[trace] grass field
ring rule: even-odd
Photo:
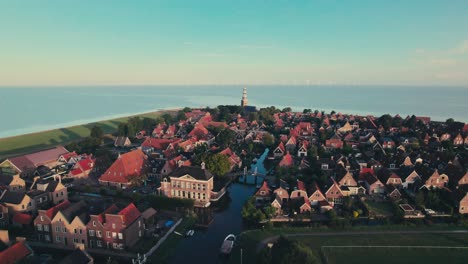
[[[300,241],[312,249],[317,258],[324,261],[322,263],[373,263],[377,262],[388,263],[436,263],[435,260],[447,259],[447,252],[453,253],[454,260],[455,259],[468,257],[468,250],[457,250],[453,249],[439,250],[415,249],[398,249],[362,248],[336,248],[336,246],[436,246],[459,247],[468,247],[468,236],[466,233],[432,234],[346,234],[351,232],[346,231],[341,234],[327,235],[329,231],[324,230],[316,232],[308,231],[319,235],[309,236],[296,236],[288,238]],[[266,238],[280,234],[292,234],[291,229],[286,232],[282,232],[278,230],[271,231],[252,231],[244,233],[241,237],[240,242],[231,256],[230,263],[240,263],[240,248],[243,248],[243,263],[256,263],[256,249],[259,242]],[[456,262],[445,262],[448,263],[458,263]],[[420,259],[415,257],[420,255]],[[303,233],[302,228],[299,232]]]
[[[323,262],[328,264],[349,263],[351,264],[356,263],[368,263],[391,264],[398,263],[423,263],[427,264],[436,263],[448,263],[459,264],[466,263],[468,256],[468,249],[444,248],[368,248],[364,247],[354,248],[333,248],[323,248]]]
[[[389,202],[379,202],[367,201],[365,202],[369,210],[369,214],[374,214],[377,216],[391,216],[393,215],[393,211],[392,204]]]
[[[95,125],[101,126],[105,134],[115,133],[119,124],[127,121],[132,116],[114,119],[64,128],[56,129],[40,132],[12,137],[0,139],[0,160],[8,157],[21,155],[59,145],[64,145],[81,138],[89,136],[91,128]],[[135,116],[154,118],[163,113],[164,111],[154,112],[137,115]]]

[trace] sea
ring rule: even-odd
[[[240,104],[243,88],[247,87],[249,105],[260,107],[273,106],[279,108],[290,107],[296,111],[301,111],[305,108],[309,109],[329,112],[333,110],[341,113],[379,116],[385,114],[405,116],[409,115],[428,116],[437,121],[444,121],[449,118],[468,123],[468,87],[414,86],[360,86],[328,85],[260,85],[255,86],[225,85],[185,86],[102,86],[26,87],[0,87],[0,111],[2,118],[0,125],[0,138],[7,137],[82,124],[159,110],[189,107],[199,107]]]

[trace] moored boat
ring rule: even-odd
[[[235,239],[236,239],[235,235],[231,234],[229,234],[224,240],[220,250],[220,253],[225,254],[230,254],[234,246]]]

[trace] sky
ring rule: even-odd
[[[404,85],[445,85],[468,86],[468,0],[367,0],[351,1],[329,0],[301,0],[279,1],[268,0],[164,1],[85,0],[75,1],[30,0],[20,1],[0,0],[0,86],[108,85],[145,84],[342,84],[358,85],[379,84]]]

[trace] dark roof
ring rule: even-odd
[[[83,220],[82,215],[88,212],[88,206],[85,201],[82,200],[78,202],[73,204],[67,208],[61,211],[64,216],[67,220],[69,222],[71,222],[72,221],[74,217],[79,216]]]
[[[207,170],[199,167],[189,166],[182,166],[173,171],[169,176],[174,177],[179,177],[183,176],[187,174],[198,180],[208,180],[214,176]]]
[[[8,186],[12,181],[13,180],[13,176],[9,175],[0,175],[0,185],[6,185]]]
[[[17,192],[12,192],[7,190],[6,192],[0,200],[0,202],[4,202],[14,204],[20,204],[23,199],[24,199],[25,193]]]
[[[92,259],[88,254],[77,248],[72,253],[68,255],[63,259],[58,263],[60,264],[75,264],[89,263]]]

